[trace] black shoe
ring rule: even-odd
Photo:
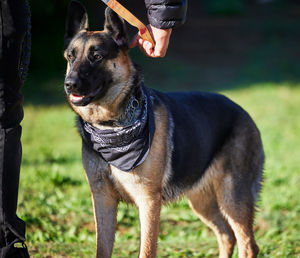
[[[9,245],[2,248],[1,249],[1,254],[0,258],[30,258],[26,244],[22,242],[14,242]]]

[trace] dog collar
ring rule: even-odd
[[[84,121],[79,116],[79,122],[83,129],[83,137],[85,142],[97,152],[98,152],[105,161],[125,172],[129,172],[144,162],[149,152],[155,131],[155,124],[150,95],[147,89],[142,84],[141,88],[142,96],[144,100],[144,104],[138,118],[131,124],[121,128],[111,129],[101,129],[93,127],[92,125]]]

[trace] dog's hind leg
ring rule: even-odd
[[[254,238],[253,226],[255,207],[255,203],[260,187],[264,159],[264,155],[260,138],[259,133],[253,123],[244,124],[244,122],[234,131],[230,139],[225,145],[221,154],[223,161],[223,176],[214,182],[214,188],[216,195],[218,204],[222,213],[229,223],[234,232],[237,241],[239,257],[257,257],[259,249]]]
[[[236,240],[233,232],[230,226],[221,213],[217,203],[216,197],[213,189],[210,185],[206,185],[206,180],[211,180],[210,177],[214,177],[215,171],[211,167],[206,174],[206,178],[202,181],[196,186],[186,194],[191,208],[198,217],[200,219],[209,227],[211,228],[216,235],[219,247],[219,258],[226,258],[231,257],[233,252]]]
[[[239,200],[239,197],[235,198],[232,194],[228,192],[228,187],[232,187],[232,183],[228,183],[225,181],[230,181],[230,175],[223,182],[219,193],[217,193],[218,202],[222,213],[225,216],[234,232],[237,240],[239,255],[240,258],[245,257],[257,257],[259,250],[254,238],[253,228],[254,208],[254,202],[250,200]],[[246,189],[243,194],[251,196],[251,191],[247,192]],[[246,186],[239,185],[242,187],[248,187]]]

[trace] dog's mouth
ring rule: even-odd
[[[70,97],[70,101],[71,99],[72,103],[76,103],[82,101],[85,97],[86,96],[82,96],[77,94],[71,94],[69,95]]]
[[[67,95],[69,96],[68,97],[70,101],[73,105],[79,106],[83,106],[87,105],[92,101],[92,97],[84,95],[80,95],[76,93],[71,93]]]
[[[78,93],[69,93],[68,96],[71,103],[77,106],[85,106],[92,102],[93,101],[100,95],[101,95],[102,91],[102,87],[99,88],[92,92],[91,93],[82,95]]]

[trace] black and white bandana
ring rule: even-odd
[[[142,84],[141,88],[144,104],[138,117],[131,125],[128,125],[121,128],[111,129],[104,129],[102,130],[94,127],[80,118],[79,121],[81,123],[84,130],[84,138],[85,142],[101,155],[102,158],[110,164],[125,172],[129,172],[144,162],[149,152],[154,134],[155,130],[155,125],[154,118],[150,96],[148,91]]]

